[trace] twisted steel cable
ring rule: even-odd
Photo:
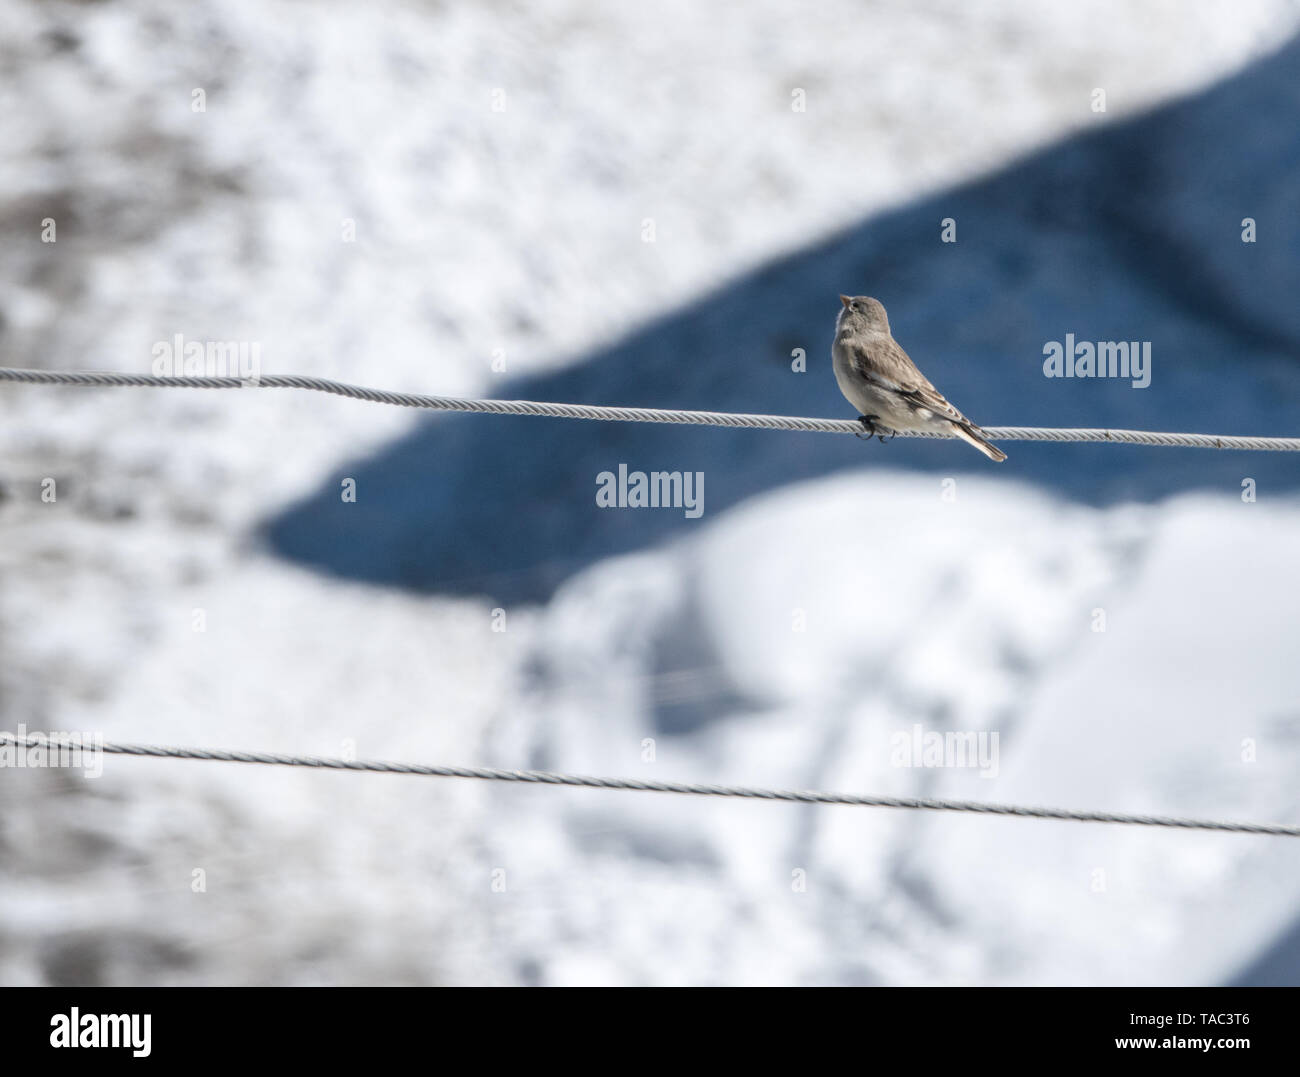
[[[941,799],[880,796],[814,791],[802,791],[580,775],[542,771],[435,765],[211,749],[107,742],[97,746],[104,754],[224,762],[471,779],[616,790],[670,793],[688,795],[994,815],[1077,822],[1104,823],[1280,836],[1300,837],[1300,825],[1225,821]],[[0,732],[0,741],[23,747],[58,743],[59,734],[21,737],[11,732]]]
[[[850,434],[860,433],[863,427],[855,420],[704,411],[605,406],[549,402],[463,398],[402,393],[373,389],[311,376],[268,374],[246,380],[235,377],[169,376],[112,372],[74,372],[0,368],[0,382],[101,387],[195,388],[214,389],[261,388],[297,388],[387,405],[457,412],[543,416],[587,420],[658,423]],[[1231,435],[1093,428],[987,427],[982,429],[992,440],[1113,443],[1234,450],[1300,452],[1300,437]],[[899,431],[898,437],[950,438],[942,433]]]

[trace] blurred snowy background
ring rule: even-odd
[[[849,417],[828,367],[837,292],[876,294],[908,351],[959,406],[986,425],[1102,425],[1294,435],[1300,392],[1300,8],[1294,1],[1024,3],[653,4],[218,1],[190,10],[157,0],[76,4],[7,0],[0,39],[0,364],[147,372],[155,341],[258,341],[265,372],[318,374],[396,390]],[[581,772],[1281,821],[1300,819],[1300,610],[1295,603],[1300,469],[1285,455],[1011,443],[999,468],[960,444],[412,413],[305,393],[91,390],[0,386],[0,726],[102,731],[109,739]],[[0,983],[1063,984],[1300,982],[1299,865],[1286,839],[113,758],[97,781],[66,772],[0,771]],[[1153,341],[1153,385],[1045,380],[1041,347],[1064,337]],[[618,467],[705,472],[705,514],[596,508],[596,473]],[[892,766],[891,738],[914,727],[999,733],[999,774]],[[1258,243],[1241,243],[1241,218],[1258,220]],[[946,216],[958,220],[958,243],[938,242]]]

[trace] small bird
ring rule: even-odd
[[[990,442],[982,429],[968,420],[935,389],[892,336],[884,305],[874,298],[839,296],[844,308],[839,312],[832,352],[834,374],[842,394],[860,413],[858,417],[869,437],[881,431],[927,431],[952,433],[969,443],[997,463],[1005,460],[1007,455]]]

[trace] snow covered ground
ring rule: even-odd
[[[4,365],[148,370],[153,343],[174,337],[260,342],[265,367],[417,391],[843,415],[824,357],[838,280],[890,287],[896,329],[914,355],[1002,356],[934,379],[981,421],[1294,432],[1297,268],[1293,128],[1259,113],[1262,100],[1295,118],[1295,47],[1270,60],[1300,26],[1295,3],[823,4],[816,15],[770,2],[727,13],[702,6],[345,4],[309,21],[293,3],[219,2],[197,14],[139,0],[98,6],[10,3],[0,55],[0,104],[10,151],[0,163],[0,336]],[[1300,514],[1286,460],[1015,444],[1002,472],[956,446],[719,431],[683,432],[471,417],[432,419],[311,394],[76,391],[3,386],[0,400],[0,725],[101,730],[111,739],[916,795],[1265,820],[1299,819],[1296,646],[1300,615],[1287,601]],[[1289,930],[1298,883],[1274,839],[113,758],[102,778],[0,770],[0,983],[1203,983],[1229,980]],[[1141,325],[1158,343],[1152,390],[1052,384],[1033,374],[1043,339],[1096,324],[1098,339]],[[595,471],[627,460],[706,471],[706,512],[700,522],[594,508]],[[1092,175],[1093,142],[1131,116],[1256,62],[1261,72],[1133,135],[1162,163]],[[892,766],[893,738],[915,727],[998,733],[999,773]],[[933,242],[944,203],[989,238],[945,250]],[[978,177],[1069,137],[1000,188]],[[1262,220],[1257,262],[1240,262],[1239,220]],[[1044,198],[1076,177],[1097,195]],[[1097,220],[1132,242],[1088,243]],[[808,349],[810,374],[789,375],[791,348]],[[360,476],[356,505],[336,500],[345,476]],[[1083,214],[1082,240],[1060,222],[1061,207]],[[1210,280],[1214,295],[1188,300],[1179,287]],[[1223,131],[1256,140],[1244,158]]]

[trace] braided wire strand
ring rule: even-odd
[[[1103,823],[1279,836],[1300,837],[1300,825],[1225,821],[930,798],[915,798],[647,780],[619,777],[602,777],[542,771],[417,764],[270,753],[110,742],[82,748],[116,755],[223,762],[470,779],[576,787],[774,801],[966,813],[1077,822]],[[0,741],[25,747],[58,743],[58,733],[39,738],[0,731]]]
[[[656,423],[848,434],[861,434],[862,426],[855,420],[722,412],[590,405],[568,403],[464,398],[402,393],[373,389],[311,376],[269,374],[245,380],[237,377],[171,376],[114,372],[76,372],[0,368],[0,382],[99,387],[200,388],[204,389],[289,388],[316,391],[369,402],[413,408],[457,412],[540,416],[588,420]],[[1300,437],[1252,436],[1094,428],[983,427],[984,434],[992,440],[1111,443],[1232,450],[1300,452]],[[899,431],[897,436],[947,439],[956,435],[926,431]]]

